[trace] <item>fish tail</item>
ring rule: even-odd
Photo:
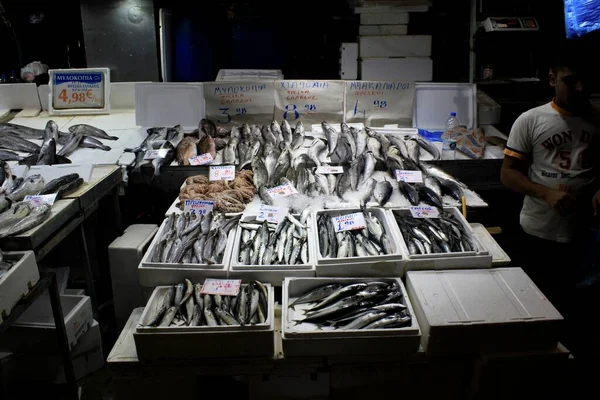
[[[107,151],[111,151],[111,147],[109,146],[104,145],[104,146],[101,147],[102,150]]]
[[[105,139],[110,140],[115,140],[115,141],[119,139],[118,137],[114,136],[109,136]]]

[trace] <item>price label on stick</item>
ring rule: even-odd
[[[59,72],[57,71],[52,73],[52,105],[54,109],[93,108],[103,108],[105,105],[105,74],[100,71],[76,72]]]
[[[209,164],[213,162],[214,161],[212,155],[209,153],[205,153],[188,159],[190,165],[195,165],[193,166]]]
[[[286,184],[267,189],[267,191],[271,196],[273,198],[282,197],[286,197],[291,195],[298,194],[298,192],[293,186],[288,183],[286,183]]]
[[[280,207],[272,206],[261,204],[256,220],[261,221],[267,220],[267,222],[274,223],[276,224],[280,222],[285,218],[289,211],[289,207]]]
[[[344,172],[342,166],[319,166],[321,167],[317,167],[315,172],[321,174],[341,174]]]
[[[366,224],[363,213],[355,213],[334,217],[332,218],[334,226],[335,232],[338,232],[350,230],[356,230],[365,228]]]
[[[29,195],[25,196],[24,201],[29,201],[36,205],[46,204],[51,205],[53,205],[56,200],[57,194],[58,193],[53,193],[55,194],[41,195]]]
[[[411,206],[410,209],[411,215],[412,213],[413,218],[438,218],[439,216],[439,212],[438,208],[431,206]]]
[[[241,280],[215,279],[211,279],[207,278],[209,279],[205,279],[201,292],[203,294],[209,294],[214,295],[218,294],[222,296],[236,296],[239,292],[241,284]]]
[[[225,166],[210,166],[209,175],[209,181],[218,181],[222,180],[231,181],[235,178],[235,166],[231,165]]]
[[[401,181],[409,183],[423,183],[422,171],[404,170],[395,170],[396,178],[399,181]]]
[[[160,149],[156,150],[150,150],[146,151],[144,158],[146,160],[151,160],[159,158],[165,158],[168,153],[169,149]]]
[[[212,211],[214,206],[214,201],[197,200],[193,200],[187,199],[184,203],[184,212],[188,212],[193,213],[197,215],[203,215],[208,213]]]

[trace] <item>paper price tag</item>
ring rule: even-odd
[[[197,215],[203,215],[208,213],[212,211],[214,206],[214,201],[197,200],[193,200],[187,199],[184,203],[184,212],[188,212],[193,213]]]
[[[156,150],[150,150],[146,151],[144,158],[146,160],[150,160],[160,158],[165,158],[168,153],[169,149],[160,149]]]
[[[321,167],[317,167],[315,172],[321,174],[342,174],[343,172],[343,167],[341,166],[319,166]]]
[[[231,165],[226,166],[211,166],[209,172],[209,181],[218,181],[222,180],[231,181],[235,178],[235,166]]]
[[[366,227],[366,224],[363,213],[355,213],[334,217],[332,219],[334,224],[335,232],[339,232],[343,231],[352,230],[362,229]]]
[[[25,196],[24,201],[29,201],[36,205],[46,204],[51,205],[53,205],[56,200],[57,194],[58,193],[53,193],[55,194],[41,195],[29,195]]]
[[[104,73],[100,72],[89,71],[89,72],[53,72],[52,90],[53,108],[57,109],[90,108],[103,108],[105,105],[105,89],[104,82],[105,78]]]
[[[422,171],[402,170],[395,170],[396,180],[401,181],[409,183],[423,183]]]
[[[273,223],[277,224],[283,220],[289,212],[289,207],[278,207],[261,204],[256,220],[261,221],[267,220],[267,222]]]
[[[282,197],[286,197],[291,195],[298,194],[298,192],[293,186],[288,183],[286,183],[286,184],[267,189],[267,191],[271,196],[273,198]]]
[[[195,165],[193,166],[208,164],[212,163],[214,161],[212,155],[209,153],[205,153],[188,159],[190,165]]]
[[[411,215],[412,213],[413,218],[438,218],[439,216],[439,212],[438,208],[431,206],[411,206],[410,209]]]
[[[203,294],[209,294],[214,295],[218,294],[222,296],[236,296],[239,292],[241,284],[241,280],[215,279],[211,279],[207,278],[209,279],[205,279],[201,292]]]

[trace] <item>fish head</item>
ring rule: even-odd
[[[58,132],[58,127],[55,121],[51,120],[49,120],[46,125],[45,127],[44,134],[44,140],[48,140],[51,138],[57,138]]]

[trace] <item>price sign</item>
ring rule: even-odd
[[[210,166],[209,175],[209,181],[218,181],[222,180],[231,181],[235,178],[235,166],[231,165],[227,166]]]
[[[256,220],[261,221],[267,220],[267,222],[273,223],[277,224],[283,220],[289,212],[289,207],[278,207],[261,204]]]
[[[291,125],[301,118],[305,126],[312,124],[319,124],[323,121],[336,122],[342,121],[343,117],[344,89],[344,81],[308,80],[279,80],[275,82],[275,119],[286,119]]]
[[[321,167],[317,167],[315,172],[321,174],[342,174],[343,172],[343,167],[341,166],[319,166]]]
[[[167,156],[169,149],[159,149],[155,150],[150,150],[146,151],[144,158],[146,160],[150,160],[160,158],[164,158]]]
[[[273,120],[274,100],[273,92],[274,88],[274,81],[245,81],[241,82],[225,82],[203,83],[204,89],[206,117],[220,124],[227,125],[231,125],[245,123],[252,123],[263,124],[265,120],[268,121]]]
[[[222,296],[236,296],[239,292],[241,284],[241,280],[215,279],[206,278],[204,282],[201,292],[203,294],[207,294],[214,295],[218,294]]]
[[[431,206],[411,206],[410,209],[411,215],[412,213],[413,218],[438,218],[439,216],[439,212],[438,208]]]
[[[214,205],[214,201],[197,200],[193,200],[187,199],[184,203],[184,212],[188,212],[193,213],[197,215],[203,215],[213,210]]]
[[[200,165],[209,164],[213,162],[214,161],[212,155],[209,153],[205,153],[188,159],[190,165]]]
[[[355,213],[334,217],[332,218],[334,226],[335,232],[338,232],[350,230],[356,230],[365,228],[366,224],[363,213]]]
[[[25,196],[24,201],[29,201],[33,203],[35,205],[39,205],[44,204],[53,205],[56,200],[57,194],[58,193],[53,193],[55,194],[41,195],[29,195]]]
[[[267,189],[267,191],[270,195],[273,198],[282,197],[286,197],[291,195],[298,194],[298,192],[293,186],[288,183],[286,183],[286,184]]]
[[[422,172],[420,171],[404,170],[395,170],[396,180],[401,181],[409,183],[422,183],[423,181]]]
[[[52,72],[51,84],[52,88],[52,105],[54,109],[101,109],[105,107],[106,98],[105,87],[106,75],[104,71],[92,69],[88,71],[77,70],[73,72],[66,70]]]
[[[414,97],[414,83],[410,82],[386,81],[346,81],[346,122],[362,122],[369,126],[382,126],[393,123],[402,126],[412,126],[413,103]]]

